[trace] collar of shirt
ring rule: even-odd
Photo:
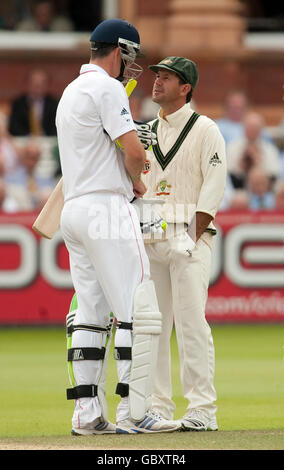
[[[103,73],[107,75],[109,75],[106,71],[106,70],[101,67],[97,65],[88,63],[89,64],[84,64],[81,66],[80,73],[81,74],[89,72],[96,72]]]
[[[180,108],[178,110],[171,114],[167,115],[166,119],[164,119],[161,115],[162,110],[160,109],[158,113],[158,117],[160,121],[164,124],[178,129],[183,128],[186,123],[194,111],[192,109],[190,105],[190,103],[186,103]]]

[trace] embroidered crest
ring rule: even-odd
[[[161,62],[159,63],[164,64],[171,64],[173,62],[172,59],[166,59]]]
[[[168,184],[166,180],[163,180],[159,182],[156,187],[156,194],[157,196],[164,195],[170,195],[170,193],[172,186]]]
[[[221,164],[222,163],[218,156],[217,152],[210,158],[209,163],[210,164],[213,166],[217,166],[217,164]]]
[[[149,160],[145,160],[143,174],[147,174],[150,170],[151,166],[151,164]]]

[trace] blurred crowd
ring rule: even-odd
[[[44,204],[52,191],[61,172],[59,163],[55,121],[58,100],[48,93],[48,77],[45,71],[40,69],[31,70],[28,80],[26,93],[16,97],[10,104],[9,112],[0,112],[0,209],[6,212],[39,210]]]
[[[279,122],[276,135],[267,127],[263,116],[251,106],[245,93],[241,90],[234,90],[229,93],[224,104],[224,117],[215,120],[225,140],[226,147],[228,174],[226,190],[220,209],[225,210],[279,210],[284,209],[284,150],[283,146],[284,136],[284,120]]]
[[[76,0],[8,0],[10,1],[1,0],[0,5],[0,30],[28,32],[60,32],[81,31],[88,32],[93,29],[95,25],[101,21],[103,0],[82,0],[79,2]]]

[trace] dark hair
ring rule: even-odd
[[[186,103],[189,103],[190,102],[192,98],[193,90],[192,86],[191,85],[191,90],[187,93],[186,98]],[[182,84],[185,84],[188,83],[183,80],[181,79],[183,78],[177,77],[179,78],[179,82],[182,86]]]
[[[117,45],[113,44],[105,43],[91,42],[91,59],[93,60],[98,58],[102,58],[108,56],[114,49],[118,47]]]

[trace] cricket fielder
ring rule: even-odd
[[[67,317],[69,377],[72,387],[67,390],[67,398],[75,400],[75,407],[72,419],[72,435],[83,435],[114,433],[169,432],[180,428],[180,423],[166,421],[151,411],[152,382],[157,353],[158,337],[161,330],[161,318],[153,282],[149,277],[149,262],[145,251],[136,210],[131,202],[134,197],[141,198],[146,189],[140,177],[145,162],[145,151],[138,137],[135,125],[130,114],[128,96],[119,78],[136,78],[142,70],[135,62],[136,55],[140,47],[140,39],[137,29],[125,20],[112,19],[101,22],[91,34],[91,57],[89,63],[82,65],[79,76],[66,87],[58,105],[56,123],[63,179],[64,206],[61,215],[61,230],[69,254],[71,275],[76,295],[76,302]],[[112,325],[109,313],[113,311],[118,323],[115,338],[115,356],[117,360],[118,382],[116,392],[122,397],[117,409],[117,426],[108,421],[105,393],[106,368]],[[120,147],[115,143],[119,139]]]
[[[162,416],[170,420],[174,417],[175,405],[172,399],[170,340],[173,324],[175,325],[180,359],[180,373],[184,397],[188,400],[188,407],[181,421],[183,429],[197,431],[218,429],[216,417],[216,394],[213,382],[214,378],[214,346],[210,328],[204,316],[209,284],[212,237],[216,231],[212,222],[222,199],[226,182],[226,162],[224,141],[215,123],[207,117],[194,112],[190,104],[192,93],[198,82],[198,70],[196,64],[186,58],[171,56],[148,68],[156,73],[152,94],[153,101],[160,104],[160,110],[157,119],[150,123],[153,131],[157,133],[157,143],[151,151],[147,151],[148,168],[144,175],[143,180],[147,188],[144,198],[149,199],[164,200],[161,210],[161,215],[168,224],[166,235],[159,239],[155,237],[145,240],[146,250],[150,260],[151,277],[154,281],[160,308],[163,316],[153,394],[153,407]]]

